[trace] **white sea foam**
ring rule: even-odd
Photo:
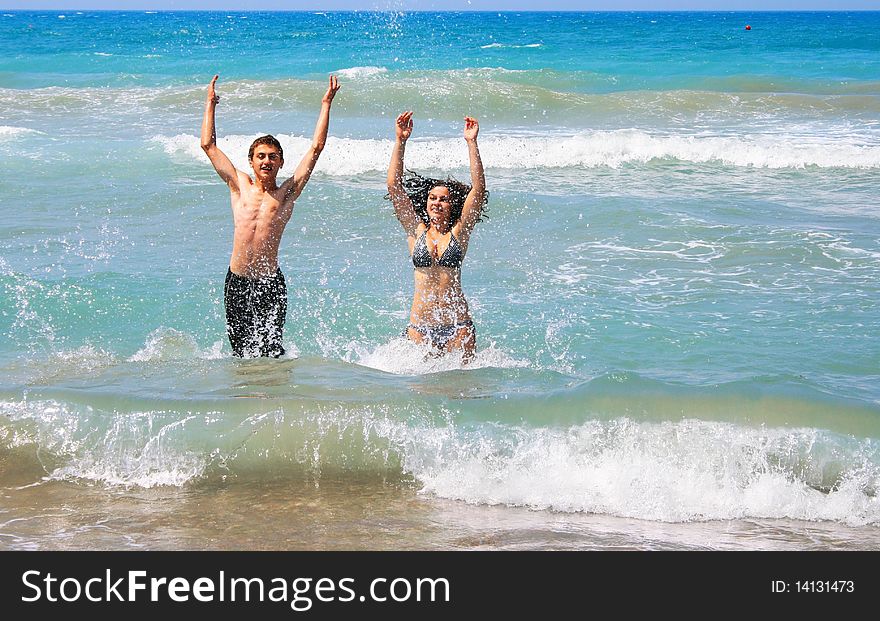
[[[152,331],[147,337],[143,347],[129,358],[129,362],[150,362],[187,359],[217,360],[230,356],[230,352],[225,349],[225,340],[216,341],[208,348],[201,348],[195,338],[190,334],[171,328],[162,326]],[[299,356],[299,349],[291,342],[285,342],[284,346],[286,351],[285,358],[295,358]]]
[[[40,376],[41,381],[46,381],[49,375],[56,376],[70,372],[81,374],[85,372],[94,373],[115,364],[117,360],[115,355],[103,349],[88,344],[72,350],[60,350],[50,354],[42,365],[44,373]]]
[[[505,44],[494,42],[493,43],[481,46],[481,49],[504,48],[512,49],[529,48],[538,48],[543,47],[543,43],[517,44]]]
[[[32,134],[43,134],[43,132],[25,127],[7,126],[0,126],[0,140],[13,139],[22,136]]]
[[[161,327],[151,332],[147,338],[144,347],[134,354],[129,360],[133,362],[140,362],[164,360],[183,358],[196,358],[199,354],[199,348],[194,338],[190,335],[171,328]]]
[[[488,435],[485,429],[463,431],[452,428],[427,430],[422,440],[408,453],[405,465],[424,485],[424,492],[477,504],[500,504],[568,512],[599,513],[670,522],[751,518],[783,518],[838,521],[853,525],[880,524],[880,504],[876,497],[880,476],[874,447],[866,440],[859,448],[835,446],[834,440],[816,430],[768,430],[691,420],[672,423],[642,423],[624,419],[608,422],[592,422],[566,429],[514,429],[505,435]]]
[[[762,136],[745,138],[725,136],[655,135],[639,130],[618,130],[614,131],[600,131],[564,137],[553,136],[491,137],[481,142],[481,151],[488,166],[519,169],[580,167],[591,168],[605,166],[615,168],[629,164],[641,164],[654,161],[673,160],[697,163],[716,163],[731,166],[765,168],[841,167],[848,168],[880,168],[880,146],[850,145],[833,141],[826,142],[790,136]],[[463,158],[447,164],[464,166]],[[444,150],[454,154],[458,151],[451,148]]]
[[[655,135],[639,130],[594,131],[575,135],[488,135],[481,139],[481,154],[487,168],[530,170],[553,168],[591,168],[646,164],[652,162],[675,161],[741,167],[782,169],[807,167],[871,169],[880,167],[880,145],[849,144],[845,142],[781,135],[740,137],[726,136]],[[348,176],[386,170],[392,144],[390,140],[337,138],[331,136],[316,170],[327,175]],[[460,169],[468,167],[467,152],[459,138],[437,138],[433,139],[412,139],[407,148],[407,165],[415,169]],[[161,145],[169,155],[181,155],[201,161],[205,159],[195,135],[180,134],[173,136],[156,136],[151,140]],[[246,156],[249,145],[258,134],[250,135],[229,135],[218,140],[219,145],[240,169],[248,170]],[[296,156],[308,148],[311,139],[303,136],[277,135],[285,149]]]
[[[372,77],[387,73],[388,69],[384,67],[376,66],[359,66],[349,68],[341,69],[336,72],[339,76],[352,80]]]
[[[838,251],[842,254],[858,258],[880,259],[880,252],[850,246],[850,242],[838,241],[835,240],[833,243],[828,244],[828,248]]]
[[[595,513],[666,522],[767,518],[834,521],[853,526],[880,525],[880,465],[876,443],[813,429],[771,429],[689,419],[675,422],[641,422],[626,418],[560,427],[516,427],[502,423],[455,425],[452,412],[446,425],[424,424],[417,412],[390,414],[387,405],[374,408],[322,407],[288,418],[282,410],[264,410],[240,419],[223,412],[137,411],[106,411],[49,400],[0,401],[0,415],[12,424],[1,434],[5,447],[35,445],[60,466],[47,466],[50,478],[91,480],[123,486],[183,485],[204,475],[212,464],[268,469],[294,461],[319,469],[324,464],[361,462],[385,469],[401,458],[403,469],[422,484],[424,493],[481,505],[505,505],[574,513]]]
[[[177,455],[173,463],[168,462],[168,452],[160,438],[148,442],[144,447],[133,447],[119,455],[117,450],[117,461],[99,458],[93,453],[87,453],[85,458],[76,459],[52,472],[48,478],[57,480],[82,479],[117,486],[149,488],[163,486],[179,487],[203,475],[208,462],[203,456],[196,453],[185,452]]]
[[[0,402],[0,413],[11,421],[26,421],[31,424],[19,429],[10,442],[18,447],[36,443],[40,450],[64,462],[61,466],[49,470],[47,478],[60,480],[77,479],[97,481],[112,485],[151,487],[163,485],[180,486],[202,474],[211,458],[209,454],[186,449],[187,426],[196,416],[182,416],[176,412],[113,412],[96,412],[91,408],[84,409],[56,401],[26,401]]]
[[[462,357],[460,353],[452,353],[438,357],[431,356],[428,348],[417,344],[403,337],[399,337],[376,347],[369,347],[352,344],[346,359],[352,362],[391,373],[402,375],[420,375],[462,369],[527,367],[528,363],[514,358],[501,350],[493,343],[486,347],[478,349],[474,359],[467,365],[462,365]]]
[[[196,359],[213,360],[226,357],[231,354],[224,352],[224,341],[217,341],[207,348],[201,348],[192,335],[167,327],[159,327],[148,335],[143,347],[127,360],[134,362],[146,362],[185,359]]]

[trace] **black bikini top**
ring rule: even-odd
[[[431,267],[435,265],[447,268],[459,269],[463,261],[463,255],[462,248],[454,234],[450,233],[450,241],[447,247],[436,263],[434,263],[433,256],[428,249],[426,239],[427,229],[414,245],[412,256],[412,260],[414,267]]]

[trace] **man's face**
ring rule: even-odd
[[[260,144],[254,150],[251,162],[252,167],[256,176],[261,179],[274,179],[283,165],[283,160],[280,153],[277,148],[271,145]]]

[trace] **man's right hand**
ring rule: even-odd
[[[219,94],[218,96],[215,89],[215,85],[220,75],[215,75],[212,79],[208,87],[207,93],[207,97],[208,101],[216,105],[219,101]]]

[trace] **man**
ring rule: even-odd
[[[224,290],[227,334],[235,356],[242,357],[269,356],[276,358],[284,354],[282,335],[287,306],[286,283],[276,261],[282,234],[292,214],[294,204],[309,179],[326,142],[331,103],[339,87],[337,77],[330,75],[328,89],[324,95],[311,146],[290,178],[278,186],[277,176],[284,163],[282,146],[274,137],[269,135],[256,139],[249,149],[248,158],[254,177],[238,170],[216,144],[215,111],[219,98],[214,89],[219,76],[215,75],[208,88],[201,134],[201,145],[219,176],[226,182],[230,189],[234,228],[233,247]]]

